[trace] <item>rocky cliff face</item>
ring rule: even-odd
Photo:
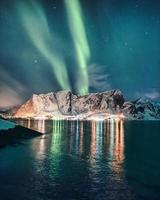
[[[122,114],[126,117],[130,119],[160,119],[160,106],[149,101],[140,99],[134,102],[125,102],[122,92],[119,90],[112,90],[107,92],[99,93],[93,93],[86,95],[82,96],[78,96],[73,94],[69,91],[61,91],[56,93],[50,92],[52,93],[44,94],[34,95],[15,112],[11,117],[22,118],[31,117],[33,118],[44,117],[53,119],[58,117],[67,118],[74,118],[87,119],[93,116],[99,116],[97,117],[103,116],[103,118],[107,118],[111,115]]]
[[[149,99],[142,98],[138,100],[134,103],[135,108],[134,115],[134,117],[137,119],[160,119],[160,104],[149,100]]]
[[[59,114],[59,109],[58,108],[57,101],[56,97],[54,93],[50,93],[46,94],[41,94],[39,95],[33,94],[31,98],[18,109],[14,115],[16,117],[22,117],[26,115],[26,116],[31,117],[42,115],[43,116],[47,114],[54,113]],[[58,113],[56,113],[57,111]]]

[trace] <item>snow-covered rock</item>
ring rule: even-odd
[[[139,100],[135,102],[135,108],[134,117],[138,119],[146,119],[144,120],[153,119],[160,119],[160,105],[158,103],[154,102],[149,99],[145,98],[143,98],[139,99]]]
[[[32,97],[18,109],[16,111],[12,116],[12,118],[34,118],[38,119],[40,118],[53,119],[57,118],[78,119],[85,119],[100,118],[107,119],[111,116],[120,115],[125,117],[129,119],[160,119],[160,104],[151,101],[147,99],[142,98],[131,102],[127,101],[125,102],[122,92],[119,90],[113,90],[100,93],[91,93],[86,95],[80,96],[72,94],[70,91],[62,91],[54,93],[53,92],[46,94],[32,95]]]

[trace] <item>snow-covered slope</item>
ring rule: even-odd
[[[78,96],[73,94],[69,91],[62,91],[54,93],[53,92],[46,94],[32,95],[32,97],[18,109],[16,111],[12,116],[14,118],[45,118],[50,119],[61,118],[84,119],[101,118],[105,119],[111,116],[119,115],[120,116],[124,116],[129,119],[160,119],[160,104],[151,101],[147,99],[142,98],[132,102],[126,102],[121,91],[117,89],[118,90],[113,90],[100,93],[91,93],[87,95],[82,96]]]

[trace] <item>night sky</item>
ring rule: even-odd
[[[34,93],[44,93],[61,90],[71,90],[77,94],[85,94],[89,92],[98,92],[118,88],[123,91],[126,98],[132,99],[143,96],[156,100],[160,100],[160,1],[148,0],[38,0],[1,0],[0,5],[0,108],[4,108],[16,105],[21,103],[27,99]]]

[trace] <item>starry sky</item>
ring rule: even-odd
[[[51,0],[1,0],[0,7],[0,108],[6,108],[20,104],[30,97],[34,93],[46,93],[51,91],[70,90],[77,94],[86,94],[89,92],[99,92],[119,88],[123,92],[126,99],[134,99],[143,96],[159,101],[160,99],[160,2],[151,0]]]

